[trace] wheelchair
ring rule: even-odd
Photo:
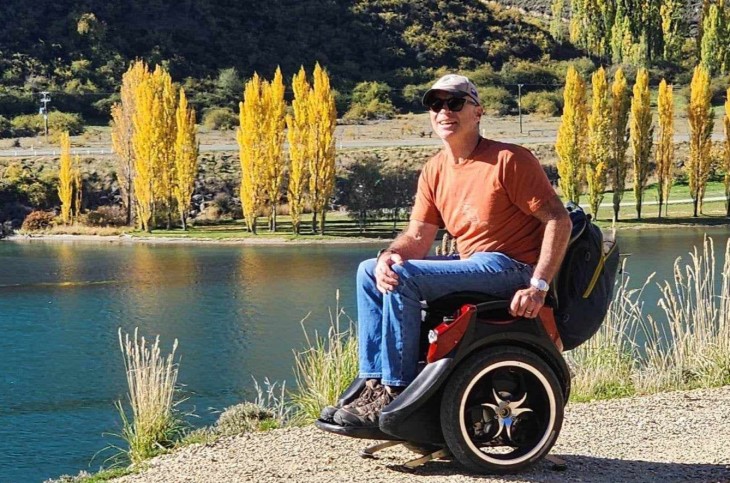
[[[453,293],[424,306],[420,345],[422,359],[417,377],[381,414],[378,428],[351,428],[319,420],[315,424],[319,429],[351,437],[386,441],[363,450],[362,456],[368,457],[385,448],[399,444],[423,455],[404,464],[405,469],[411,470],[433,459],[452,457],[468,469],[477,472],[502,474],[520,471],[547,457],[560,432],[566,403],[570,393],[570,372],[562,354],[562,345],[551,306],[546,304],[535,319],[513,318],[508,311],[510,301],[479,293]],[[340,397],[339,405],[348,404],[362,391],[366,379],[356,378]],[[563,469],[564,462],[552,457],[557,469]]]

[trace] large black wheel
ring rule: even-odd
[[[508,473],[519,471],[535,463],[547,455],[558,437],[563,422],[564,402],[561,387],[551,367],[533,352],[517,347],[497,347],[486,349],[470,357],[455,370],[443,393],[440,416],[442,429],[446,443],[457,460],[469,469],[477,472]]]

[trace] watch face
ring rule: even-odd
[[[541,279],[532,278],[529,283],[534,287],[541,291],[545,292],[549,290],[549,285],[545,280]]]

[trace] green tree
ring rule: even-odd
[[[634,191],[636,202],[637,219],[641,219],[641,212],[644,192],[649,174],[649,163],[653,141],[652,115],[651,111],[648,72],[644,69],[640,69],[637,74],[637,78],[633,90],[633,97],[631,103],[631,110],[630,133],[633,152]]]
[[[701,64],[708,72],[711,75],[719,71],[721,63],[724,58],[724,43],[721,22],[721,12],[717,4],[710,4],[707,16],[704,17],[702,23],[702,33],[700,53]]]

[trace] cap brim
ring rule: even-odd
[[[427,108],[433,96],[437,92],[446,92],[453,95],[454,97],[461,98],[469,96],[462,91],[453,89],[445,88],[438,88],[434,89],[429,89],[424,95],[422,99],[422,104]]]

